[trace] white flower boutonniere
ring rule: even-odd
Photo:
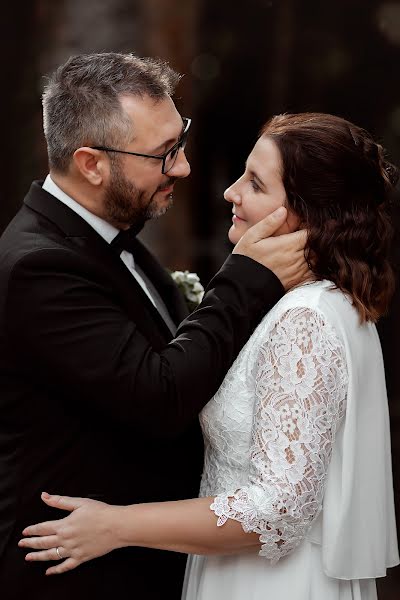
[[[171,272],[171,276],[183,294],[185,298],[189,310],[192,311],[200,304],[204,295],[204,289],[197,274],[186,270],[184,271],[177,271]]]

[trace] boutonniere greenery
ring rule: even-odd
[[[171,276],[174,281],[183,294],[190,311],[193,311],[200,303],[204,295],[204,289],[197,274],[186,270],[184,271],[177,271],[171,272]]]

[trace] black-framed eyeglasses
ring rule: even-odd
[[[94,146],[90,148],[108,152],[115,152],[136,156],[163,160],[162,161],[162,174],[168,173],[173,167],[176,161],[180,148],[184,149],[186,144],[189,130],[191,123],[191,118],[182,118],[183,124],[183,131],[179,139],[171,148],[161,155],[152,155],[134,152],[120,150],[102,146]]]

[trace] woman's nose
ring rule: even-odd
[[[236,182],[233,184],[225,190],[224,195],[225,200],[232,203],[237,204],[241,203],[241,197],[238,191],[236,186]]]

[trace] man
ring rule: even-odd
[[[188,317],[183,300],[170,277],[135,236],[146,220],[162,215],[171,204],[174,184],[191,172],[183,150],[190,122],[179,115],[171,98],[178,77],[166,64],[129,55],[109,53],[74,57],[56,71],[43,94],[45,132],[51,173],[43,184],[34,181],[23,206],[0,239],[0,376],[1,380],[0,481],[0,586],[2,600],[28,598],[59,600],[75,598],[179,598],[186,557],[143,549],[124,549],[58,578],[45,577],[42,565],[27,564],[17,542],[25,525],[57,516],[40,502],[40,490],[53,490],[123,504],[190,497],[197,495],[203,448],[196,415],[219,387],[228,369],[260,319],[305,268],[301,235],[260,240],[279,227],[285,218],[274,216],[247,233],[210,284],[200,308]]]

